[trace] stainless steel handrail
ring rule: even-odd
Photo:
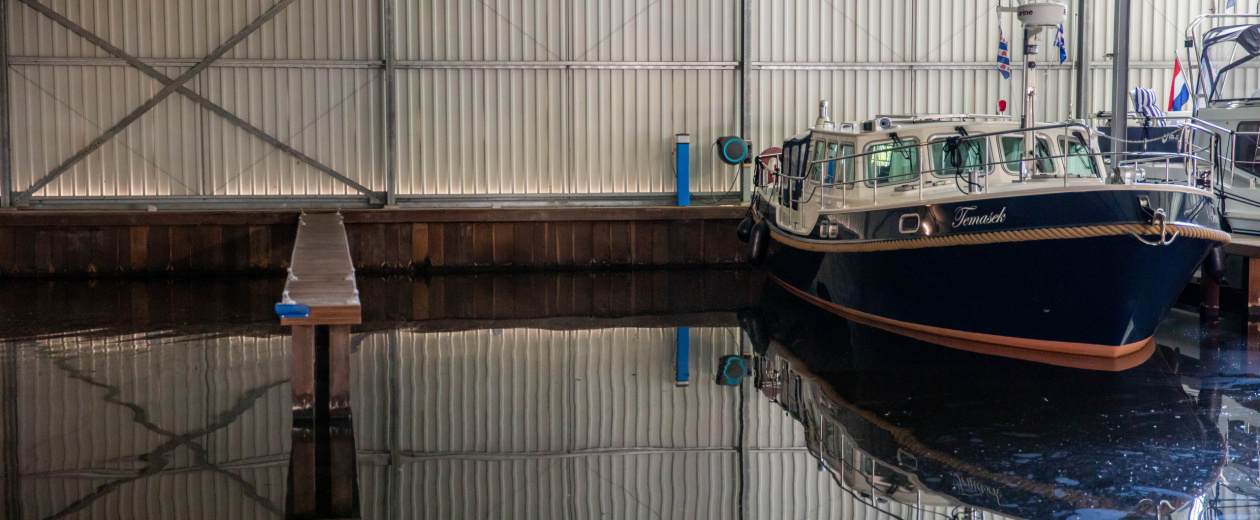
[[[1068,153],[1064,150],[1059,154],[1031,157],[1022,156],[1012,159],[993,160],[961,167],[940,167],[880,178],[865,178],[826,183],[818,182],[809,186],[809,193],[794,199],[797,204],[811,202],[819,189],[841,189],[841,207],[847,207],[847,191],[862,182],[872,189],[872,205],[878,205],[879,186],[916,180],[919,199],[924,200],[925,175],[964,171],[982,170],[980,175],[984,177],[984,192],[988,192],[988,178],[995,173],[996,166],[1060,160],[1064,169],[1062,174],[1065,187],[1071,178],[1103,178],[1097,159],[1105,159],[1108,154],[1094,151],[1087,153]],[[1195,187],[1196,173],[1207,171],[1209,177],[1216,173],[1214,157],[1201,157],[1200,152],[1211,152],[1211,145],[1195,148],[1193,131],[1202,131],[1218,139],[1217,134],[1208,128],[1211,124],[1184,123],[1178,141],[1181,152],[1142,152],[1143,158],[1120,162],[1118,166],[1124,168],[1136,168],[1150,164],[1162,164],[1165,171],[1165,182],[1171,182],[1171,166],[1174,160],[1181,162],[1186,173],[1185,185]],[[780,201],[787,181],[804,181],[811,178],[813,168],[840,161],[853,161],[854,175],[857,169],[856,160],[878,154],[895,153],[937,145],[940,141],[929,141],[875,151],[867,151],[843,156],[805,161],[802,175],[792,175],[781,172],[777,175],[773,192]],[[1094,137],[1101,135],[1088,124],[1079,121],[1030,128],[1011,129],[956,137],[960,142],[1013,134],[1022,134],[1029,131],[1044,133],[1049,130],[1063,129],[1066,138],[1070,129],[1082,130],[1086,134],[1077,136],[1086,140],[1085,147],[1093,149]],[[1094,175],[1070,174],[1064,161],[1074,157],[1088,157],[1093,163]],[[765,154],[757,158],[780,156],[780,154]]]

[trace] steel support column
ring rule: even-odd
[[[7,12],[9,8],[7,0],[0,0],[0,208],[12,206],[12,181],[10,99],[9,72],[9,52],[7,43],[8,35],[8,21]]]
[[[1115,0],[1115,14],[1113,72],[1114,89],[1112,99],[1112,161],[1113,175],[1119,175],[1118,164],[1125,150],[1124,139],[1127,133],[1128,91],[1129,67],[1130,22],[1131,8],[1130,0]]]
[[[29,203],[30,197],[81,161],[141,117],[147,113],[243,40],[294,2],[296,0],[280,0],[248,25],[226,41],[195,65],[168,84],[149,100],[134,110],[121,120],[83,148],[51,171],[18,196],[15,202],[22,205]],[[34,8],[35,0],[20,0]]]
[[[741,99],[741,137],[746,140],[750,139],[751,131],[751,89],[750,84],[752,71],[751,62],[752,0],[742,0],[741,41],[740,79]],[[751,172],[752,168],[745,166],[740,166],[742,202],[751,202],[752,179]],[[755,156],[756,151],[750,150]]]
[[[1075,67],[1077,76],[1076,80],[1076,109],[1075,118],[1084,120],[1089,117],[1092,93],[1090,63],[1092,56],[1092,26],[1091,22],[1092,6],[1092,0],[1079,0],[1076,36],[1077,44],[1077,57]]]
[[[397,188],[397,159],[398,155],[397,136],[396,60],[395,56],[396,42],[396,34],[394,0],[381,0],[382,38],[381,44],[384,63],[384,126],[386,162],[385,181],[385,205],[396,206]]]

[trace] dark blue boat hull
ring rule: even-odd
[[[813,252],[775,243],[768,261],[771,274],[785,285],[833,311],[895,327],[909,327],[963,339],[1034,348],[1063,346],[1069,352],[1115,357],[1136,349],[1149,339],[1214,242],[1199,238],[1179,237],[1169,245],[1148,246],[1130,234],[1086,238],[1056,239],[867,252]],[[1139,215],[1124,215],[1122,196],[1111,199],[1091,193],[1084,207],[1076,206],[1072,219],[1089,218],[1090,206],[1114,215],[1110,222],[1141,222]],[[1189,214],[1170,204],[1167,211],[1197,225],[1215,225],[1216,214],[1199,210]],[[1010,221],[1023,222],[1029,219],[1020,200],[999,199]],[[1020,229],[997,225],[983,231]],[[882,216],[873,216],[880,221],[892,220]],[[1043,210],[1045,203],[1031,205]],[[1071,205],[1060,211],[1072,212]]]

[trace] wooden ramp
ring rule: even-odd
[[[342,216],[338,213],[303,213],[300,217],[287,282],[276,311],[281,317],[281,324],[292,327],[293,364],[292,381],[294,419],[350,419],[350,325],[361,323],[361,309],[354,269]],[[326,403],[316,403],[316,370],[317,356],[327,354],[328,380],[328,397]]]

